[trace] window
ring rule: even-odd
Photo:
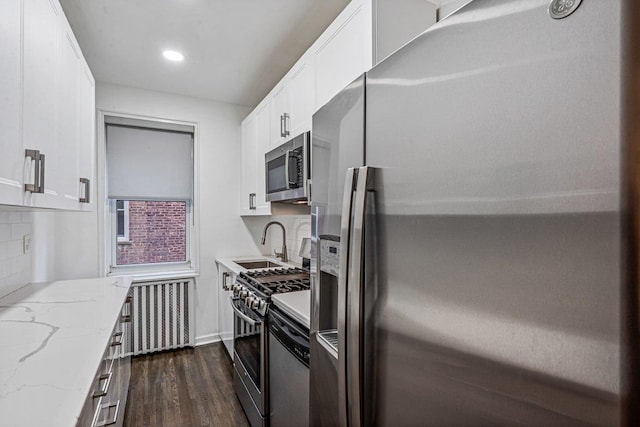
[[[116,266],[126,265],[183,262],[187,262],[187,241],[186,237],[187,223],[187,201],[146,201],[136,200],[128,201],[116,200],[116,206],[118,242],[116,253]],[[121,228],[120,219],[129,221],[126,227]],[[120,231],[126,229],[126,239],[121,239]]]
[[[191,235],[193,227],[193,142],[194,128],[190,126],[153,122],[142,120],[105,116],[105,136],[107,171],[107,196],[111,219],[107,228],[110,258],[108,271],[126,270],[130,272],[193,269],[191,242]]]
[[[129,243],[129,201],[117,200],[116,203],[116,234],[118,243]]]

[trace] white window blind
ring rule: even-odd
[[[138,199],[181,200],[192,200],[193,188],[193,134],[181,131],[153,129],[118,125],[106,124],[106,139],[108,186],[108,195],[109,199],[132,200]]]

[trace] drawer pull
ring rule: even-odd
[[[131,316],[132,315],[122,315],[120,318],[120,323],[130,323],[132,321]]]
[[[94,398],[98,398],[104,396],[108,393],[109,386],[111,381],[112,375],[113,372],[108,372],[110,373],[100,375],[98,378],[98,383],[100,386],[100,383],[104,380],[103,387],[93,393],[92,396]]]
[[[131,303],[133,300],[133,296],[131,295],[127,295],[126,300],[125,298],[125,303]]]
[[[112,335],[113,339],[110,345],[111,346],[118,346],[122,345],[123,337],[123,332],[117,332]]]
[[[113,402],[100,405],[98,412],[98,417],[97,415],[93,424],[93,427],[101,427],[114,424],[117,422],[118,414],[119,410],[120,400],[119,400],[114,403]],[[112,419],[110,419],[99,421],[100,415],[101,412],[106,409],[108,414],[111,408],[115,408]]]

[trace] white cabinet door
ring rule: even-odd
[[[290,120],[289,95],[289,89],[286,80],[283,81],[273,90],[271,100],[271,135],[270,148],[274,148],[287,141],[292,136],[288,128]]]
[[[78,166],[79,177],[77,183],[80,200],[80,209],[84,211],[94,211],[96,208],[96,191],[95,179],[96,173],[95,169],[96,161],[95,88],[95,81],[88,67],[81,59],[78,79],[79,87],[79,131]],[[89,181],[81,181],[85,179]]]
[[[23,175],[24,152],[21,140],[20,114],[21,110],[21,3],[17,1],[3,1],[0,5],[0,69],[0,189],[0,204],[17,205],[22,204],[23,186]]]
[[[242,122],[241,133],[242,143],[241,150],[242,148],[241,190],[240,203],[241,215],[251,215],[254,209],[256,194],[256,149],[257,145],[256,122],[256,115],[253,113]]]
[[[311,129],[311,121],[314,110],[315,102],[315,86],[314,88],[315,76],[314,59],[313,55],[306,55],[292,68],[288,83],[289,88],[290,110],[290,128],[291,138]]]
[[[316,109],[321,107],[343,88],[372,66],[372,9],[370,0],[362,1],[353,0],[315,43],[314,50],[316,74]]]
[[[219,334],[229,355],[233,360],[233,340],[234,316],[230,299],[232,293],[229,289],[235,281],[235,275],[223,266],[218,263],[218,316]]]
[[[62,207],[69,209],[77,209],[79,205],[78,189],[79,169],[77,154],[79,149],[79,91],[80,61],[81,55],[71,29],[67,27],[60,32],[60,62],[61,70],[59,92],[58,96],[61,101],[58,108],[59,118],[58,134],[59,142],[58,148],[59,152],[68,154],[59,159],[59,188],[62,200]]]
[[[61,26],[61,12],[56,3],[49,0],[30,0],[24,2],[23,74],[23,144],[24,148],[40,150],[44,157],[44,194],[26,194],[25,205],[44,207],[59,207],[60,203],[58,195],[59,186],[58,167],[58,117],[60,74],[60,61],[59,46]],[[25,174],[32,178],[31,171],[26,170]]]
[[[270,203],[266,201],[266,188],[265,165],[265,153],[271,149],[269,136],[273,122],[271,118],[270,102],[265,102],[256,108],[256,130],[257,134],[256,143],[256,156],[255,160],[256,180],[256,205],[255,214],[268,215],[271,213]]]

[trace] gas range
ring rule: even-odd
[[[262,316],[265,316],[272,296],[274,294],[306,290],[310,289],[310,279],[309,272],[300,268],[277,268],[275,269],[256,270],[240,273],[237,278],[235,283],[232,287],[234,297],[243,300],[245,305],[258,313]]]

